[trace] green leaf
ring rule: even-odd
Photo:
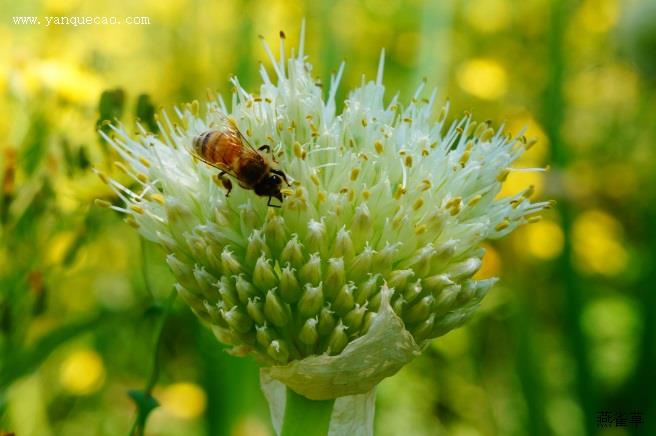
[[[120,87],[112,90],[105,90],[101,95],[98,107],[99,117],[96,123],[96,127],[103,132],[108,133],[110,129],[109,127],[115,120],[120,119],[123,113],[125,101],[125,93]],[[104,143],[102,137],[100,142]]]
[[[135,113],[139,121],[147,127],[151,132],[156,133],[158,132],[158,126],[155,119],[155,107],[148,94],[142,94],[138,96],[135,111]]]
[[[29,348],[22,350],[13,350],[5,355],[0,360],[2,364],[0,368],[0,390],[6,388],[14,381],[20,377],[32,372],[56,349],[61,345],[77,336],[97,327],[107,322],[113,315],[103,312],[93,316],[75,321],[61,327],[45,335]]]
[[[131,390],[127,393],[133,400],[137,407],[137,416],[129,435],[144,435],[146,422],[149,415],[153,410],[159,406],[159,402],[155,398],[151,396],[149,392],[137,390]]]

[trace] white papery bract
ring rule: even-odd
[[[229,109],[220,98],[212,97],[203,109],[198,103],[186,105],[172,117],[161,114],[159,136],[142,130],[135,138],[119,126],[108,139],[125,161],[118,166],[130,177],[129,184],[101,175],[125,204],[112,207],[125,213],[128,221],[147,239],[161,244],[168,253],[168,262],[177,279],[179,294],[203,320],[210,324],[221,341],[234,345],[237,352],[252,353],[266,365],[279,365],[316,355],[338,356],[349,344],[366,334],[384,304],[391,308],[418,346],[458,326],[471,316],[494,281],[472,279],[481,264],[483,240],[500,238],[528,221],[548,203],[530,203],[531,188],[514,196],[497,199],[500,189],[514,162],[529,146],[523,137],[512,138],[468,117],[446,125],[448,103],[438,116],[434,110],[435,93],[423,99],[421,86],[409,104],[403,106],[396,97],[385,103],[381,60],[377,78],[352,91],[338,113],[335,98],[343,67],[332,77],[326,91],[315,82],[301,46],[299,54],[276,61],[270,52],[274,78],[262,67],[260,92],[250,94],[234,79],[235,90]],[[195,159],[189,152],[193,138],[216,125],[226,115],[232,118],[252,145],[271,144],[279,166],[292,181],[280,209],[267,207],[267,199],[236,186],[229,198],[216,179],[217,170]]]

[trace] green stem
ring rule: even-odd
[[[153,355],[152,369],[149,378],[143,391],[134,390],[129,392],[130,397],[134,400],[137,406],[137,414],[134,422],[129,434],[131,436],[143,436],[145,432],[146,421],[151,411],[160,405],[151,395],[152,391],[156,384],[159,377],[160,369],[159,355],[163,338],[163,332],[165,324],[178,292],[174,289],[166,300],[162,313],[155,328],[154,341],[155,345]]]
[[[311,400],[287,388],[286,403],[281,436],[324,436],[328,434],[330,420],[335,400],[323,400],[319,401]]]

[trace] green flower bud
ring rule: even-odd
[[[278,339],[272,341],[269,345],[267,349],[267,354],[275,361],[280,364],[288,363],[289,355],[289,350],[285,341]]]
[[[188,291],[185,287],[180,284],[175,284],[175,288],[182,299],[197,313],[201,313],[207,315],[205,308],[203,299]]]
[[[295,233],[287,243],[282,252],[281,257],[283,262],[291,264],[294,268],[298,269],[302,267],[304,263],[303,246],[298,242],[298,238]]]
[[[357,331],[361,326],[365,315],[367,311],[366,306],[361,306],[356,304],[355,308],[350,311],[343,317],[344,324],[348,327],[350,331]]]
[[[240,273],[242,269],[240,264],[233,254],[231,250],[226,246],[221,253],[222,267],[222,271],[226,274],[232,275],[236,275]]]
[[[256,229],[255,228],[248,238],[248,242],[246,250],[246,254],[245,259],[247,264],[254,265],[257,260],[260,256],[270,257],[270,253],[269,248],[265,241],[261,231]]]
[[[210,274],[203,268],[194,267],[193,274],[195,279],[198,287],[206,298],[213,299],[215,300],[217,297],[216,288],[213,286],[217,283],[217,279]]]
[[[404,295],[398,295],[398,297],[394,299],[392,303],[392,307],[394,311],[399,317],[403,317],[403,310],[406,302],[403,296]]]
[[[477,258],[470,258],[466,260],[451,266],[447,274],[452,281],[458,281],[463,280],[472,276],[479,270],[482,263],[481,259]]]
[[[333,252],[333,258],[343,258],[345,262],[350,262],[354,258],[355,254],[355,249],[349,233],[344,226],[338,231],[336,237]]]
[[[337,292],[346,282],[344,266],[344,262],[342,258],[330,258],[328,261],[328,267],[325,276],[324,285],[326,298],[334,298]]]
[[[403,294],[405,299],[407,303],[412,303],[419,297],[423,290],[422,288],[421,279],[418,279],[407,286]]]
[[[360,330],[360,334],[363,335],[367,334],[374,320],[378,313],[370,311],[365,314]]]
[[[222,311],[223,317],[230,327],[236,331],[240,333],[246,333],[250,331],[253,325],[253,321],[249,316],[242,312],[239,307],[235,306],[228,310]]]
[[[309,261],[300,269],[299,273],[299,277],[303,282],[308,283],[315,285],[321,281],[322,274],[321,269],[321,261],[319,255],[315,253],[311,255]]]
[[[393,268],[393,264],[397,253],[399,250],[400,243],[390,244],[391,243],[386,243],[382,250],[377,253],[373,265],[373,270],[377,271],[381,273],[388,273]]]
[[[364,282],[359,285],[355,291],[354,299],[356,303],[361,305],[368,301],[370,297],[379,291],[380,285],[380,279],[381,275],[377,273],[375,274],[369,274],[369,278]]]
[[[436,260],[441,262],[448,261],[455,254],[457,241],[451,240],[446,242],[435,247],[435,251],[434,256]],[[437,266],[434,263],[433,267]]]
[[[235,277],[235,286],[237,293],[240,302],[245,305],[250,299],[260,294],[260,293],[251,283],[244,279],[244,274],[240,274]]]
[[[463,285],[461,300],[467,300],[480,301],[487,293],[491,287],[497,281],[496,277],[491,279],[481,280],[466,280]]]
[[[227,322],[223,318],[221,311],[225,307],[222,302],[216,304],[212,304],[205,300],[203,303],[206,311],[209,316],[209,322],[212,324],[217,325],[223,328],[228,328],[229,326]]]
[[[351,233],[356,250],[364,246],[367,241],[371,238],[373,228],[372,227],[372,219],[366,203],[361,203],[356,208],[351,225]]]
[[[288,239],[284,224],[284,219],[279,215],[268,215],[264,228],[264,232],[267,241],[274,252],[280,252],[288,241]]]
[[[305,287],[304,291],[298,303],[297,309],[302,318],[309,318],[318,314],[324,304],[324,300],[322,287],[322,283],[315,287],[311,286],[308,282]]]
[[[349,270],[349,276],[352,280],[357,281],[365,277],[367,273],[371,272],[371,267],[373,260],[375,251],[371,247],[367,245],[364,249],[364,251],[357,255],[354,259]]]
[[[352,282],[348,282],[339,290],[335,299],[332,305],[332,309],[338,314],[342,316],[349,312],[355,305],[353,293],[354,293],[355,286]]]
[[[178,245],[176,241],[172,238],[166,234],[158,231],[156,233],[158,240],[165,248],[169,253],[174,253],[178,251]]]
[[[461,285],[454,285],[448,286],[441,290],[437,296],[436,307],[436,313],[439,315],[445,313],[452,308],[455,304],[459,296],[461,289]]]
[[[277,280],[274,272],[269,260],[263,255],[257,260],[253,273],[253,284],[257,287],[262,290],[269,289],[277,285]]]
[[[394,288],[398,292],[403,292],[409,281],[414,275],[414,270],[406,269],[404,270],[396,270],[391,272],[387,283],[389,288]]]
[[[193,289],[194,291],[197,287],[196,281],[193,275],[191,267],[185,263],[181,262],[176,255],[170,254],[165,258],[168,264],[179,283],[183,285],[188,290]]]
[[[447,332],[456,328],[463,324],[469,317],[473,312],[472,308],[465,310],[461,309],[450,312],[445,315],[437,321],[433,330],[430,336],[432,338],[440,336]]]
[[[239,299],[237,294],[233,288],[229,280],[226,276],[222,276],[216,286],[217,286],[222,301],[225,305],[227,309],[229,309],[239,304]]]
[[[281,300],[275,291],[275,289],[270,289],[267,293],[264,306],[264,313],[267,321],[277,327],[283,327],[290,321],[290,310],[288,305]]]
[[[331,355],[336,355],[340,353],[345,348],[348,343],[348,337],[346,333],[345,334],[346,327],[340,320],[336,327],[333,330],[330,336],[328,343],[328,353]]]
[[[295,269],[288,264],[287,266],[283,268],[280,280],[280,293],[282,298],[288,303],[292,303],[296,302],[300,298],[301,292],[301,288],[295,274]]]
[[[207,264],[206,253],[207,244],[200,235],[192,234],[188,234],[185,238],[187,245],[195,262],[202,262],[202,264]]]
[[[427,290],[432,293],[436,293],[447,286],[454,284],[454,282],[449,278],[447,274],[438,274],[429,277],[422,280],[423,288]]]
[[[423,277],[428,276],[432,268],[432,263],[433,259],[437,252],[435,248],[432,243],[419,249],[416,255],[410,260],[409,265],[418,277]]]
[[[380,291],[374,294],[368,298],[367,302],[368,302],[370,310],[377,312],[380,308],[380,307],[382,300],[382,295]]]
[[[316,221],[311,219],[308,223],[307,235],[305,240],[306,242],[306,246],[309,252],[316,252],[321,253],[325,255],[327,250],[326,225],[321,221]]]
[[[435,321],[435,314],[433,313],[424,321],[417,326],[414,330],[413,335],[416,341],[420,343],[425,340],[430,338],[432,332],[433,332]]]
[[[336,321],[335,322],[334,312],[330,308],[329,304],[323,307],[320,312],[319,317],[318,327],[318,331],[321,336],[327,336],[332,332],[335,327]]]
[[[192,233],[197,222],[194,215],[186,205],[179,200],[174,198],[169,198],[165,205],[166,219],[169,228],[172,235],[179,235],[181,239],[177,242],[182,246],[186,245],[183,243],[182,236],[186,233]]]
[[[275,330],[268,326],[265,321],[265,324],[256,326],[256,340],[263,348],[267,349],[270,344],[273,340],[278,338],[278,336],[275,331]]]
[[[254,208],[250,200],[244,203],[239,207],[240,211],[240,221],[242,233],[251,229],[259,227],[260,219],[259,215]],[[254,260],[257,258],[256,256]]]
[[[301,343],[308,346],[312,346],[316,345],[319,339],[319,335],[317,329],[318,320],[315,318],[310,318],[305,321],[302,327],[299,334],[299,339]]]
[[[206,257],[211,270],[215,272],[219,277],[223,273],[222,262],[221,258],[220,253],[216,248],[211,245],[207,245],[206,250]]]
[[[264,305],[260,300],[260,297],[254,297],[249,299],[246,307],[248,315],[254,320],[256,324],[261,325],[265,324],[265,316],[263,311]]]
[[[434,302],[434,298],[432,295],[428,295],[408,309],[404,317],[404,320],[409,323],[416,323],[425,320],[430,314]]]

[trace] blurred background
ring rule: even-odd
[[[504,194],[512,194],[528,184],[535,185],[535,199],[556,199],[559,204],[538,223],[523,227],[506,240],[489,243],[481,276],[502,276],[471,323],[435,341],[421,357],[379,386],[376,419],[377,435],[652,435],[656,433],[656,6],[655,0],[461,0],[457,1],[383,0],[224,0],[208,3],[195,0],[98,1],[64,0],[0,1],[0,334],[0,429],[22,435],[127,435],[135,420],[135,404],[126,392],[150,386],[160,406],[148,417],[147,435],[272,435],[267,409],[259,389],[257,366],[249,360],[231,357],[180,301],[168,311],[166,301],[173,281],[158,247],[140,241],[136,233],[115,214],[95,207],[92,199],[111,195],[90,169],[92,165],[111,173],[114,158],[96,132],[97,126],[117,116],[130,126],[138,118],[153,128],[153,110],[204,97],[207,87],[228,95],[233,73],[248,90],[258,87],[258,62],[267,60],[257,35],[276,45],[279,30],[285,30],[291,48],[297,44],[301,19],[307,19],[307,50],[317,75],[325,81],[343,59],[348,63],[340,97],[365,76],[373,78],[381,48],[386,50],[385,81],[390,99],[397,89],[407,102],[423,77],[451,102],[451,119],[468,112],[516,133],[523,127],[539,141],[520,161],[519,167],[551,166],[547,173],[511,173]],[[44,16],[148,16],[150,25],[45,25]],[[42,25],[14,24],[13,16],[40,16]],[[612,419],[604,429],[598,423],[605,415]]]

